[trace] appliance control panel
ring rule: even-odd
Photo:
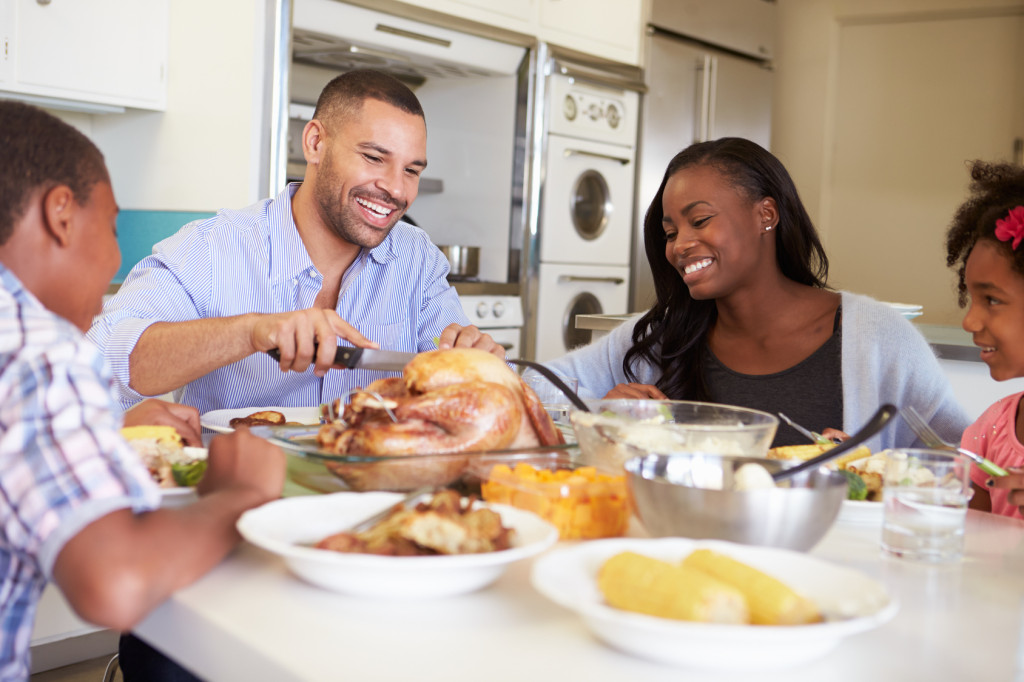
[[[589,82],[583,82],[562,74],[552,74],[549,79],[550,96],[549,133],[578,137],[633,147],[636,143],[639,96],[636,92],[611,88],[604,88]]]
[[[520,298],[516,296],[502,295],[461,295],[460,300],[464,312],[472,324],[481,329],[496,328],[521,327],[524,322],[523,312]]]

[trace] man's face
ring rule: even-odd
[[[118,209],[110,183],[103,180],[95,184],[85,205],[76,205],[68,255],[73,265],[67,269],[71,281],[61,299],[48,306],[84,331],[88,330],[95,316],[102,310],[102,299],[121,264],[121,255],[117,239],[116,224]]]
[[[361,109],[327,131],[323,140],[324,148],[316,173],[314,195],[316,207],[324,223],[340,238],[365,248],[373,248],[380,244],[417,196],[420,175],[426,165],[426,132],[424,120],[381,101],[369,98],[363,102]]]

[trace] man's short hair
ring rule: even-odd
[[[0,244],[6,243],[13,233],[14,226],[27,210],[30,195],[37,189],[65,185],[72,190],[75,201],[80,204],[87,203],[94,185],[102,181],[110,182],[102,153],[84,134],[56,117],[36,107],[16,101],[0,100],[0,205]]]
[[[424,118],[424,113],[418,98],[405,84],[390,75],[377,71],[364,69],[346,72],[332,79],[323,89],[318,99],[313,118],[318,119],[329,127],[333,127],[349,116],[358,112],[366,99],[374,99],[384,102],[405,112]]]

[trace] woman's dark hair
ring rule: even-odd
[[[996,221],[1006,217],[1011,209],[1024,205],[1024,167],[1003,163],[992,163],[976,160],[971,163],[970,197],[957,209],[946,235],[947,266],[957,268],[959,305],[964,308],[968,298],[965,280],[965,268],[968,257],[979,240],[987,240],[999,247],[1009,258],[1015,270],[1024,276],[1024,248],[1013,249],[1010,241],[1001,241],[995,235]]]
[[[827,283],[828,260],[817,233],[801,201],[791,178],[779,160],[754,142],[740,138],[722,138],[692,145],[679,153],[671,160],[644,219],[645,249],[654,280],[656,303],[637,323],[633,332],[633,345],[625,355],[622,368],[630,381],[638,380],[631,367],[637,360],[645,360],[662,369],[657,387],[672,399],[707,400],[709,394],[703,378],[703,353],[707,334],[718,315],[715,300],[694,300],[681,277],[665,255],[666,240],[663,225],[663,196],[668,179],[685,168],[704,166],[717,170],[752,203],[768,197],[775,199],[779,217],[775,232],[777,262],[782,273],[791,280],[823,289]]]
[[[2,100],[0,104],[0,206],[0,244],[6,243],[13,233],[15,225],[28,208],[30,196],[39,188],[49,189],[58,185],[69,186],[78,205],[86,204],[96,183],[110,181],[102,155],[95,145],[81,132],[51,114],[31,105],[15,101]]]

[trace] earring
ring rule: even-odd
[[[770,225],[769,225],[764,228],[765,233],[772,230],[774,226]]]

